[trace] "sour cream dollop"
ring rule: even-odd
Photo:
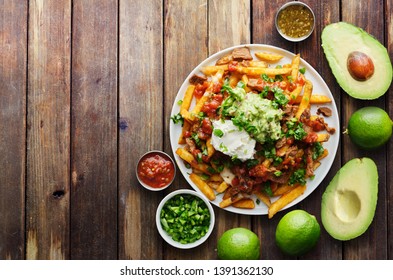
[[[244,129],[240,130],[239,127],[235,126],[231,120],[217,120],[213,122],[212,144],[215,149],[233,158],[234,159],[238,159],[244,162],[249,159],[252,159],[255,153],[255,146],[256,142]]]

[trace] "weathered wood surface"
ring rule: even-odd
[[[317,24],[313,35],[302,43],[290,43],[280,37],[274,27],[275,12],[286,0],[265,1],[253,0],[161,0],[145,1],[141,0],[97,1],[90,0],[32,1],[0,1],[0,167],[0,259],[216,259],[216,241],[225,230],[239,226],[250,228],[260,236],[262,243],[261,259],[289,259],[279,251],[274,242],[275,229],[279,220],[287,211],[279,212],[271,221],[265,216],[236,215],[215,207],[216,225],[212,235],[205,244],[194,250],[179,250],[168,245],[159,236],[155,226],[156,207],[165,194],[179,188],[190,188],[180,173],[174,184],[164,192],[149,192],[139,186],[135,176],[136,160],[148,150],[157,149],[172,153],[169,140],[169,126],[171,109],[178,90],[190,71],[209,55],[230,46],[247,43],[269,44],[300,54],[322,75],[335,99],[341,119],[340,129],[344,129],[351,114],[360,107],[373,105],[386,109],[393,117],[393,103],[390,91],[380,99],[365,102],[353,99],[340,89],[329,68],[321,47],[320,33],[326,24],[343,20],[360,26],[381,41],[393,55],[392,0],[377,1],[303,0],[314,9]],[[305,200],[292,208],[306,209],[320,220],[320,206],[322,193],[338,169],[351,158],[369,156],[377,162],[379,173],[379,196],[375,219],[367,232],[355,240],[343,242],[332,239],[322,227],[321,241],[302,259],[393,259],[392,231],[392,156],[393,142],[373,152],[366,152],[357,148],[343,134],[332,169],[319,187]]]
[[[15,1],[0,1],[0,125],[0,238],[0,259],[23,259],[25,255],[25,202],[26,184],[25,180],[26,144],[26,93],[27,31],[27,22],[28,6],[24,1],[19,3]]]

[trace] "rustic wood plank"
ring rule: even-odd
[[[361,236],[344,244],[344,259],[386,259],[387,255],[387,251],[386,246],[381,244],[387,244],[387,229],[386,206],[387,200],[386,195],[388,187],[386,183],[387,178],[386,159],[386,147],[373,151],[365,151],[358,148],[353,145],[348,137],[342,137],[343,153],[342,159],[344,163],[353,158],[358,157],[369,157],[376,162],[379,172],[379,188],[377,208],[373,222],[367,231]],[[384,43],[384,26],[385,20],[383,16],[374,16],[384,14],[384,5],[383,1],[361,1],[354,0],[350,1],[342,1],[342,20],[356,25],[362,28],[377,38],[380,42]],[[357,100],[348,96],[346,93],[342,93],[342,126],[346,126],[350,117],[357,109],[367,106],[375,106],[384,108],[386,95],[376,100],[368,101]]]
[[[116,0],[108,1],[73,1],[72,71],[72,158],[71,168],[72,172],[71,193],[71,259],[117,259],[117,121],[117,62],[118,4]]]
[[[164,142],[166,151],[172,154],[169,138],[169,127],[170,115],[175,97],[181,85],[190,72],[203,60],[207,57],[207,0],[186,1],[178,0],[166,0],[164,3],[164,82]],[[209,241],[197,248],[199,250],[180,250],[172,247],[163,241],[163,259],[203,259],[210,258],[214,244]],[[181,174],[178,172],[174,184],[167,190],[170,191],[180,188],[191,188]]]
[[[136,169],[137,159],[150,150],[163,150],[163,112],[162,105],[164,101],[163,88],[163,75],[162,8],[162,1],[157,0],[153,1],[137,0],[139,1],[120,1],[119,90],[119,190],[120,197],[119,202],[119,259],[162,259],[162,239],[158,238],[158,232],[156,228],[155,218],[156,208],[162,198],[163,193],[149,191],[140,186],[136,178]],[[152,15],[147,18],[146,15]]]
[[[271,45],[285,49],[294,52],[296,44],[289,42],[280,36],[278,32],[275,27],[275,19],[276,13],[280,7],[288,1],[282,0],[268,1],[264,1],[252,0],[252,38],[252,42],[256,44],[266,44]]]
[[[253,14],[252,15],[252,43],[266,44],[282,48],[295,53],[296,49],[296,44],[289,42],[282,38],[275,28],[275,19],[276,13],[281,6],[287,2],[286,0],[264,1],[253,0],[252,7]],[[274,242],[275,236],[275,231],[278,223],[281,218],[287,211],[281,211],[275,215],[272,219],[268,219],[267,215],[254,218],[253,222],[256,230],[261,238],[261,242],[263,245],[261,256],[262,259],[290,259],[286,256],[284,256]]]
[[[29,8],[28,93],[27,174],[27,192],[26,234],[27,242],[26,259],[65,259],[69,257],[69,182],[70,174],[69,170],[70,158],[69,144],[70,132],[70,46],[71,24],[71,1],[62,1],[50,2],[41,0],[30,3]]]
[[[306,40],[298,44],[297,50],[305,60],[313,66],[321,76],[327,84],[334,97],[337,107],[339,113],[341,110],[341,95],[340,88],[336,82],[334,77],[325,58],[321,44],[321,33],[323,29],[327,24],[339,21],[340,12],[339,9],[339,1],[329,1],[305,0],[304,3],[308,4],[314,11],[316,18],[316,25],[313,34]],[[321,227],[321,236],[317,246],[301,259],[342,259],[342,243],[330,237],[324,229],[321,220],[321,201],[322,195],[331,180],[341,166],[341,147],[339,146],[335,157],[335,161],[326,177],[321,183],[315,191],[300,204],[300,208],[307,211],[316,217]]]
[[[209,56],[223,49],[236,45],[251,43],[251,32],[250,28],[251,24],[251,7],[250,0],[233,1],[219,0],[213,0],[208,2],[209,8],[209,12],[208,16],[209,28],[208,32],[209,36],[208,44],[209,52]]]
[[[27,1],[0,1],[0,90],[0,165],[2,169],[0,176],[0,259],[23,259],[25,255],[25,218],[24,205],[25,188],[26,112],[26,85],[27,39]]]
[[[393,173],[390,171],[393,170],[393,158],[392,154],[393,150],[393,140],[391,139],[387,146],[387,164],[386,168],[387,172],[387,206],[387,232],[388,232],[386,245],[387,249],[387,259],[389,260],[393,259],[393,190],[391,186],[393,186]],[[393,53],[393,23],[391,15],[393,12],[393,5],[392,1],[387,1],[386,8],[384,18],[386,19],[385,34],[385,41],[390,57],[392,57]],[[391,94],[391,86],[387,95],[387,99],[385,108],[392,119],[393,117],[393,97]]]
[[[227,0],[214,0],[209,2],[208,16],[209,28],[208,33],[209,37],[208,46],[210,56],[223,49],[237,45],[249,43],[251,42],[250,20],[251,16],[251,4],[249,0],[235,1],[230,1],[230,5]],[[218,240],[225,231],[237,227],[242,227],[257,231],[253,228],[251,216],[237,214],[226,211],[226,210],[217,208],[216,215],[215,233],[210,238],[210,243],[216,248]],[[212,259],[217,258],[217,253],[211,250],[208,258]]]

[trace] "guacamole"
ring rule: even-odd
[[[280,121],[282,118],[282,111],[273,107],[272,101],[262,98],[257,94],[248,94],[244,100],[241,103],[234,115],[232,120],[235,125],[242,127],[257,141],[260,143],[264,143],[269,140],[277,140],[281,138],[281,128]]]

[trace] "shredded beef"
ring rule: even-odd
[[[241,48],[237,48],[233,50],[232,54],[233,60],[238,61],[248,60],[252,60],[254,58],[251,55],[250,51],[247,47],[243,47]]]
[[[189,80],[190,84],[196,85],[197,84],[203,84],[206,80],[207,82],[207,78],[203,76],[200,76],[196,74],[194,74]]]

